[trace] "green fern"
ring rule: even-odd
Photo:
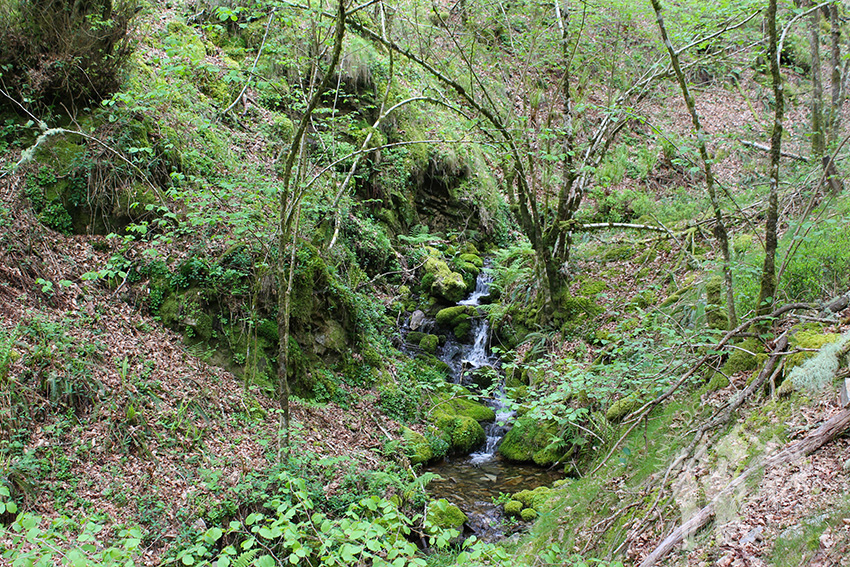
[[[253,562],[259,550],[258,548],[253,548],[245,551],[241,554],[231,563],[231,567],[249,567]]]

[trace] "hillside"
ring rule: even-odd
[[[850,542],[850,406],[840,392],[849,376],[850,205],[843,187],[848,158],[846,13],[843,3],[801,8],[792,3],[577,3],[438,3],[293,4],[274,0],[0,1],[0,565],[575,565],[848,565]]]

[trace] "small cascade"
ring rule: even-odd
[[[513,420],[514,413],[509,407],[505,391],[504,377],[499,368],[499,359],[489,352],[490,330],[487,317],[481,314],[473,319],[470,331],[472,343],[462,344],[450,335],[437,355],[452,368],[452,381],[480,391],[482,385],[493,383],[491,398],[482,400],[496,412],[496,420],[492,423],[484,424],[486,443],[476,452],[458,459],[447,458],[428,469],[440,475],[441,479],[433,482],[429,489],[434,498],[446,498],[460,507],[468,517],[467,527],[479,538],[490,541],[504,536],[501,507],[494,500],[503,493],[511,493],[551,483],[561,476],[557,471],[546,471],[533,466],[510,463],[497,454],[498,447],[510,427],[506,425]],[[483,273],[478,276],[475,291],[458,305],[478,306],[486,302],[492,277]]]
[[[460,344],[450,340],[443,349],[442,359],[452,367],[454,381],[465,385],[474,380],[469,380],[477,371],[489,367],[499,380],[494,398],[482,400],[496,412],[496,418],[494,422],[485,425],[486,442],[481,450],[470,455],[470,463],[477,466],[494,458],[499,444],[509,428],[505,424],[514,416],[514,412],[508,407],[504,389],[504,378],[498,371],[499,360],[489,352],[490,327],[486,315],[475,318],[470,332],[474,339],[471,345]],[[479,306],[482,298],[489,297],[492,276],[483,271],[477,276],[475,289],[469,297],[459,302],[458,305]]]

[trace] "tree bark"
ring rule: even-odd
[[[836,142],[839,138],[839,131],[841,116],[841,108],[843,104],[843,100],[841,54],[840,42],[841,38],[841,23],[839,18],[838,3],[834,3],[829,6],[829,10],[831,30],[831,59],[830,63],[831,71],[831,107],[829,112],[828,141],[831,144]]]
[[[811,68],[812,90],[811,112],[812,116],[812,152],[815,159],[819,158],[824,153],[825,145],[825,140],[823,118],[823,91],[821,73],[820,42],[820,24],[821,14],[820,10],[814,10],[810,16],[810,46],[812,62]],[[810,0],[810,5],[814,5],[814,1]]]
[[[777,0],[770,0],[766,16],[766,23],[768,34],[768,55],[775,103],[774,124],[771,137],[770,154],[770,178],[768,204],[765,226],[765,256],[761,276],[759,298],[757,306],[757,315],[763,315],[770,312],[775,301],[776,281],[775,259],[778,241],[777,236],[778,211],[779,171],[784,114],[784,96],[778,49],[776,23]]]

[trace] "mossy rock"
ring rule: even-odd
[[[465,295],[467,291],[467,286],[461,274],[450,270],[446,262],[430,255],[426,260],[425,265],[425,271],[433,276],[433,282],[431,283],[429,292],[432,296],[443,299],[452,303],[460,301]]]
[[[742,372],[750,372],[756,369],[766,360],[767,356],[764,352],[764,347],[762,343],[753,337],[738,344],[736,348],[732,352],[722,368],[723,373],[729,376]]]
[[[608,262],[625,260],[631,258],[635,253],[634,246],[627,244],[609,247],[604,251],[602,258],[603,261]]]
[[[446,499],[442,499],[435,501],[431,501],[428,506],[427,514],[432,524],[444,529],[451,529],[462,530],[463,524],[467,522],[468,518],[457,506],[450,503]]]
[[[499,453],[508,460],[519,462],[535,462],[543,466],[551,465],[558,461],[562,455],[553,456],[552,451],[548,449],[551,444],[552,438],[558,433],[556,424],[543,422],[529,418],[519,418],[505,436],[498,449]]]
[[[711,378],[705,388],[707,392],[713,392],[724,388],[729,386],[730,382],[727,376],[719,372],[714,372]]]
[[[199,312],[185,319],[184,323],[192,329],[196,337],[204,341],[208,341],[213,336],[213,320],[211,316],[204,312]]]
[[[510,517],[518,517],[521,513],[524,506],[523,503],[517,500],[509,500],[504,506],[504,510],[506,515]]]
[[[427,438],[423,435],[405,426],[402,430],[402,436],[404,443],[405,452],[412,465],[428,462],[434,458],[434,452]]]
[[[348,347],[348,335],[344,327],[337,321],[330,319],[325,321],[313,335],[314,345],[314,350],[317,354],[321,355],[329,351],[342,354]]]
[[[443,417],[465,416],[480,421],[493,421],[496,417],[493,409],[481,403],[464,396],[471,396],[471,393],[465,389],[458,389],[460,396],[455,393],[442,392],[433,396],[431,400],[434,408],[432,414],[436,420]]]
[[[620,421],[643,405],[641,400],[632,396],[627,396],[615,401],[608,409],[606,413],[606,419],[610,422],[618,422]]]
[[[406,342],[410,344],[419,345],[422,340],[427,334],[422,332],[416,331],[409,331],[405,337]]]
[[[526,508],[521,511],[520,516],[522,520],[528,522],[533,521],[537,518],[538,514],[533,508]]]
[[[442,309],[438,311],[435,318],[438,325],[449,328],[453,328],[457,325],[469,319],[475,313],[473,308],[471,306],[459,305]]]
[[[443,432],[443,438],[448,442],[452,452],[464,454],[468,454],[477,447],[484,443],[486,435],[480,423],[471,417],[463,416],[456,416],[454,417],[444,417],[438,418],[435,424],[437,428]]]
[[[839,334],[833,333],[824,333],[820,328],[813,328],[809,329],[801,330],[791,336],[789,342],[793,347],[803,349],[820,349],[827,344],[835,342],[841,338]],[[814,351],[804,351],[789,355],[786,359],[786,371],[790,371],[793,368],[800,365],[806,360],[814,356],[818,353]]]
[[[425,334],[421,339],[419,343],[420,348],[424,351],[430,354],[434,354],[436,350],[439,345],[439,337],[435,335],[429,334]]]
[[[525,490],[515,493],[512,497],[513,499],[522,503],[524,507],[536,510],[540,512],[544,511],[552,494],[552,489],[545,486],[541,486],[531,490]]]
[[[477,268],[482,269],[484,265],[483,260],[478,255],[469,253],[464,253],[459,256],[459,259],[463,262],[471,264]]]

